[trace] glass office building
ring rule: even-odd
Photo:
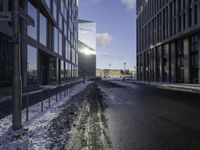
[[[25,21],[21,20],[20,24],[21,44],[21,60],[22,68],[21,68],[23,84],[24,87],[35,84],[39,85],[54,84],[63,83],[78,77],[78,9],[78,0],[41,0],[37,1],[33,0],[20,0],[20,5],[23,10],[34,20],[35,26],[27,25]],[[1,72],[0,77],[0,86],[4,86],[9,85],[12,80],[12,67],[8,66],[12,63],[10,59],[11,55],[12,47],[8,47],[11,51],[5,51],[8,45],[5,41],[9,42],[9,40],[12,36],[12,22],[0,22],[0,26],[6,26],[6,30],[2,31],[0,30],[1,34],[0,35],[0,66],[4,65],[8,68]],[[13,0],[3,0],[0,4],[0,10],[3,5],[3,11],[7,11],[8,9],[12,9],[12,4],[8,4]],[[7,84],[4,83],[6,80]]]
[[[198,0],[137,0],[137,79],[144,81],[152,81],[174,83],[188,83],[195,84],[200,83],[200,14],[200,1]]]
[[[79,41],[78,45],[79,53],[78,57],[79,57],[78,61],[79,67],[79,72],[78,70],[79,76],[86,76],[89,78],[96,77],[96,23],[91,21],[83,20],[79,20]]]

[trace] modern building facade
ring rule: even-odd
[[[137,79],[144,81],[170,82],[175,83],[190,83],[195,84],[200,83],[200,14],[200,0],[137,0]]]
[[[96,23],[91,21],[83,20],[79,20],[79,42],[78,46],[79,52],[78,58],[79,62],[78,61],[79,68],[78,73],[79,71],[79,76],[82,77],[86,76],[89,78],[97,77],[96,76]]]
[[[20,6],[23,11],[31,17],[34,21],[34,26],[30,25],[24,20],[20,18],[20,30],[21,70],[23,83],[23,87],[37,85],[56,84],[66,82],[74,78],[78,77],[78,0],[20,0]],[[13,27],[12,22],[0,21],[0,71],[0,87],[11,86],[12,82],[12,65],[13,61],[12,56],[13,52],[12,41],[12,33]],[[12,11],[12,0],[0,0],[0,11],[7,12]]]

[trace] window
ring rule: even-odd
[[[27,65],[28,77],[28,81],[31,82],[36,82],[37,80],[37,49],[29,45],[28,44],[27,51]]]
[[[76,54],[75,56],[75,51],[76,50],[72,49],[72,63],[76,64],[74,63],[76,63],[75,60]]]
[[[63,33],[59,32],[59,53],[62,57],[62,34]]]
[[[28,36],[29,36],[34,39],[37,40],[37,10],[29,1],[28,4],[28,15],[32,17],[33,18],[35,22],[35,26],[34,27],[30,25],[28,25]]]
[[[57,21],[57,6],[55,0],[53,2],[53,16],[56,21]]]
[[[198,40],[199,36],[197,35],[194,36],[193,35],[190,41],[191,45],[190,48],[191,46],[190,57],[191,57],[190,60],[191,68],[190,66],[191,70],[190,71],[191,83],[193,83],[197,84],[198,82],[199,66],[199,56],[198,58],[199,53],[198,50],[199,52],[198,44],[199,44]]]
[[[58,53],[58,31],[56,27],[54,27],[54,52]]]
[[[50,58],[49,61],[49,82],[51,83],[55,83],[57,79],[57,75],[56,77],[57,73],[56,65],[57,67],[56,62],[56,58]]]
[[[78,65],[78,53],[76,53],[76,65]]]
[[[161,71],[161,58],[162,60],[161,55],[162,47],[158,47],[157,49],[156,47],[156,81],[161,81],[161,75],[160,77]]]
[[[60,71],[61,81],[64,81],[65,79],[65,75],[64,77],[65,72],[64,67],[64,62],[65,61],[61,60],[61,67]]]
[[[63,15],[59,14],[59,26],[62,31],[62,16]]]
[[[13,47],[11,42],[12,42],[10,38],[1,33],[0,34],[0,38],[1,36],[0,41],[0,66],[3,66],[1,67],[0,76],[0,86],[10,86],[11,84],[12,79],[13,75]]]
[[[44,45],[45,47],[47,44],[47,20],[45,16],[43,16],[40,12],[40,43]]]
[[[183,40],[181,40],[177,42],[177,54],[176,59],[177,73],[177,82],[179,83],[183,83],[184,81],[184,51]]]
[[[65,47],[65,58],[68,59],[68,42],[66,40],[65,44],[66,42]]]
[[[68,80],[69,74],[69,67],[68,63],[66,63],[65,70],[66,80]]]
[[[51,8],[51,0],[45,0],[45,2],[47,5],[50,10]]]
[[[70,62],[71,58],[71,47],[69,42],[68,44],[68,59]]]

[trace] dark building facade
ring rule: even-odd
[[[96,23],[92,21],[83,20],[79,20],[79,37],[78,50],[79,48],[78,61],[79,68],[78,73],[80,77],[82,77],[86,76],[88,78],[92,78],[96,77]]]
[[[174,83],[190,83],[195,84],[200,83],[200,14],[200,0],[137,0],[137,79],[144,81],[152,81]]]
[[[78,77],[78,0],[20,0],[20,6],[23,11],[31,17],[34,21],[34,26],[28,25],[26,21],[20,18],[20,35],[21,65],[21,70],[23,83],[23,87],[37,85],[56,84],[66,82],[77,77]],[[12,22],[0,21],[0,81],[0,87],[11,86],[12,82],[12,66],[13,60],[12,56],[13,52],[12,43],[12,31],[13,29]],[[0,11],[7,12],[12,11],[13,0],[0,0]]]

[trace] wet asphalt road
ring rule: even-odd
[[[109,128],[110,136],[114,150],[200,150],[200,95],[196,95],[187,93],[163,90],[159,89],[152,88],[145,86],[141,85],[137,85],[130,83],[126,83],[125,82],[126,86],[121,86],[107,82],[108,81],[102,81],[98,84],[104,94],[105,103],[107,104],[106,111],[106,116],[108,119],[108,124]],[[122,82],[114,81],[120,83]]]

